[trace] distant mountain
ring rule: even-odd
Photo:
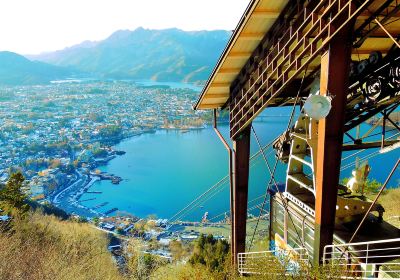
[[[15,53],[4,51],[0,53],[0,84],[11,85],[40,84],[49,82],[56,79],[62,79],[72,75],[73,72],[69,69],[62,67],[51,65],[41,62],[35,61],[31,61],[26,58],[25,57]]]
[[[177,29],[153,30],[139,28],[133,31],[125,30],[117,31],[103,41],[93,42],[87,41],[75,46],[58,51],[29,57],[33,59],[61,66],[72,66],[79,70],[105,78],[128,79],[152,79],[158,81],[181,81],[186,82],[205,81],[208,77],[230,36],[230,31],[204,31],[188,32]]]

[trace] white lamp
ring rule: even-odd
[[[329,113],[331,109],[332,105],[331,104],[331,97],[319,95],[319,91],[316,95],[310,95],[307,99],[305,103],[303,108],[305,112],[309,117],[313,119],[318,120],[325,118]]]

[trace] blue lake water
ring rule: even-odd
[[[149,80],[134,80],[138,85],[145,86],[168,86],[171,88],[175,89],[177,88],[190,89],[198,92],[201,91],[202,87],[202,86],[195,84],[191,83],[171,82],[160,82]]]
[[[190,89],[194,91],[199,92],[202,90],[203,86],[196,84],[192,83],[174,82],[161,82],[150,80],[130,80],[128,79],[122,80],[106,79],[105,81],[117,82],[118,81],[133,82],[140,86],[165,86],[169,87],[173,89]],[[76,83],[81,83],[98,81],[102,81],[103,80],[95,77],[77,77],[75,78],[69,78],[60,80],[56,80],[50,81],[51,84],[55,84]]]
[[[94,206],[104,202],[108,202],[107,209],[114,207],[141,217],[153,214],[162,218],[169,218],[229,173],[227,152],[212,128],[186,132],[160,130],[153,134],[145,134],[122,141],[115,148],[126,152],[124,156],[120,156],[99,169],[120,176],[124,180],[118,185],[114,185],[109,181],[96,182],[92,187],[91,191],[101,191],[103,194],[85,194],[82,199],[96,197],[96,200],[82,202],[88,206]],[[181,219],[199,221],[204,213],[208,210],[210,218],[229,210],[229,189],[227,182],[211,194],[211,199],[201,203]],[[264,194],[269,175],[262,157],[258,157],[252,164],[250,175],[249,200],[260,197],[254,201],[250,203],[250,207],[262,202],[260,195]],[[287,127],[287,118],[278,117],[266,122],[255,122],[254,126],[262,144],[266,144],[280,134]],[[369,160],[372,167],[371,177],[383,182],[400,154],[399,150],[386,154],[379,154]],[[284,182],[286,167],[279,163],[276,174],[277,182]],[[350,160],[343,161],[343,167],[349,163],[349,167],[342,172],[341,177],[348,177],[354,165],[354,157]],[[256,141],[252,139],[251,146],[252,154],[259,150]],[[221,125],[220,130],[228,139],[228,125]],[[272,152],[268,157],[271,166],[276,160]],[[399,181],[399,172],[396,172],[392,185]],[[357,155],[361,158],[375,150],[370,150]],[[369,126],[364,126],[361,131],[366,131]],[[348,151],[343,157],[353,153]]]
[[[105,202],[109,202],[107,208],[115,207],[139,216],[154,214],[163,218],[169,218],[179,210],[225,176],[228,172],[228,157],[227,152],[211,127],[200,130],[195,130],[184,133],[177,131],[158,131],[154,134],[146,134],[126,140],[117,145],[116,149],[126,151],[125,155],[116,158],[100,169],[120,176],[124,179],[119,185],[114,185],[109,181],[101,181],[94,184],[91,190],[102,191],[102,195],[86,194],[81,199],[96,197],[96,200],[84,202],[86,206],[93,206]],[[224,183],[208,202],[203,203],[192,212],[184,218],[191,220],[199,220],[206,210],[210,213],[210,217],[229,210],[229,192],[228,183]],[[251,171],[250,190],[250,199],[259,196],[264,192],[267,178],[267,172],[260,156]],[[286,125],[286,121],[277,121],[273,123],[255,123],[254,125],[262,143],[267,143],[278,135]],[[279,167],[277,179],[284,180],[284,166]],[[221,125],[221,131],[228,137],[228,125]],[[258,149],[255,142],[252,148],[253,153]],[[275,158],[270,158],[272,164]],[[260,203],[261,199],[254,201]]]

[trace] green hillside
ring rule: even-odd
[[[29,57],[33,59],[60,66],[72,66],[82,71],[90,73],[103,78],[130,79],[151,79],[159,81],[181,81],[188,82],[205,81],[209,76],[231,33],[227,31],[205,31],[187,32],[177,29],[153,30],[139,28],[133,31],[127,30],[117,31],[105,40],[97,42],[86,42],[60,51]]]
[[[41,62],[36,61],[32,61],[18,54],[4,51],[5,52],[0,52],[0,84],[11,85],[17,85],[38,84],[47,83],[52,80],[63,79],[73,74],[73,71],[67,68],[56,66]]]

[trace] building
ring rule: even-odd
[[[214,110],[215,117],[217,110],[228,110],[230,118],[230,135],[232,145],[221,135],[214,118],[214,128],[229,153],[230,178],[231,184],[232,260],[241,273],[251,273],[244,269],[249,253],[245,255],[250,146],[250,134],[256,134],[251,122],[263,111],[271,107],[286,106],[300,106],[304,109],[295,123],[289,123],[288,129],[273,143],[278,158],[287,164],[286,183],[284,189],[279,189],[273,179],[273,171],[270,167],[272,187],[269,191],[270,197],[270,230],[271,252],[278,250],[297,252],[303,250],[312,265],[327,264],[336,253],[346,267],[366,277],[383,277],[386,272],[385,263],[396,261],[400,255],[400,231],[385,221],[380,207],[375,203],[341,194],[347,190],[338,184],[343,151],[379,148],[383,151],[395,152],[399,139],[387,136],[384,123],[389,123],[399,132],[400,128],[388,115],[398,107],[400,100],[400,57],[398,37],[400,32],[399,2],[380,0],[372,1],[328,0],[290,1],[252,0],[233,33],[194,107],[198,110]],[[377,114],[384,115],[380,141],[364,141],[367,136],[354,132],[358,126]],[[394,162],[389,164],[387,173],[398,166]],[[350,143],[344,143],[344,138],[350,138]]]
[[[101,228],[102,228],[109,231],[114,231],[115,229],[115,225],[114,225],[110,223],[102,223],[100,224]]]

